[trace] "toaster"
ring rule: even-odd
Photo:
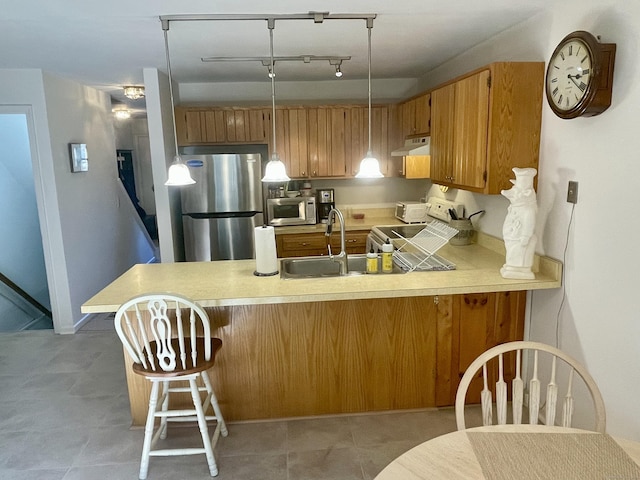
[[[405,201],[403,202],[397,202],[395,209],[395,217],[406,223],[423,223],[427,221],[428,217],[429,206],[428,204],[416,201]]]

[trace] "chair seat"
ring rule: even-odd
[[[218,338],[214,338],[206,339],[202,337],[197,337],[196,342],[197,358],[195,367],[189,365],[193,364],[190,356],[188,355],[186,361],[187,368],[181,368],[181,363],[178,359],[175,370],[167,372],[160,369],[156,365],[157,371],[150,368],[145,368],[141,363],[133,363],[133,371],[137,374],[147,377],[164,377],[166,378],[184,376],[208,370],[214,366],[216,353],[222,347],[222,341]],[[204,356],[206,340],[211,342],[211,358],[207,361]],[[180,352],[179,341],[176,337],[170,341],[175,352]],[[150,342],[153,353],[157,351],[157,342]]]

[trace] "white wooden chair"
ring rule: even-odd
[[[143,480],[147,477],[150,456],[165,456],[205,454],[211,476],[216,476],[218,472],[213,452],[220,434],[227,437],[228,432],[206,370],[214,365],[215,355],[223,343],[219,338],[211,338],[209,319],[204,309],[191,300],[178,295],[168,294],[149,294],[136,297],[121,305],[115,316],[116,330],[126,350],[134,361],[133,372],[145,376],[152,384],[141,459],[139,478]],[[203,446],[199,448],[154,449],[158,440],[167,438],[167,421],[196,421],[200,430]],[[169,395],[178,392],[190,393],[194,404],[194,409],[169,410]],[[213,435],[209,438],[207,421],[217,421]],[[156,418],[160,419],[159,426],[154,433]],[[206,415],[210,406],[213,410],[213,415]],[[161,383],[163,392],[159,399],[159,391]],[[206,392],[203,400],[200,392]],[[203,384],[197,384],[200,377]]]
[[[602,396],[594,380],[585,368],[574,359],[557,348],[542,343],[523,341],[517,341],[499,345],[488,350],[475,359],[467,369],[461,380],[457,390],[455,408],[457,426],[458,430],[465,430],[465,400],[470,383],[477,377],[477,373],[482,369],[483,389],[480,395],[483,425],[493,425],[493,404],[492,393],[489,387],[490,383],[487,364],[492,360],[498,362],[495,387],[496,397],[496,413],[497,423],[501,425],[506,424],[508,407],[507,396],[507,384],[505,380],[505,355],[515,363],[515,373],[512,383],[512,416],[513,424],[521,424],[524,404],[525,383],[523,379],[523,359],[531,360],[524,352],[532,351],[532,362],[526,365],[531,378],[527,384],[529,424],[537,424],[542,413],[546,425],[556,425],[556,409],[558,398],[558,384],[561,366],[567,385],[560,394],[564,394],[560,426],[571,427],[574,407],[573,387],[576,375],[581,378],[592,399],[595,415],[595,431],[605,433],[606,423],[605,408]],[[541,367],[549,363],[548,381],[544,403],[544,411],[541,412],[540,386],[542,374]]]

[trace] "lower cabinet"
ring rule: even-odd
[[[284,234],[276,235],[276,240],[277,256],[281,258],[290,257],[309,256],[328,255],[327,242],[327,238],[324,233],[306,233],[304,234]],[[369,230],[364,231],[347,231],[345,240],[347,253],[352,254],[365,253],[366,241]],[[340,249],[340,237],[339,232],[334,232],[331,237],[331,244],[332,252],[339,253]]]
[[[228,421],[424,408],[453,405],[460,377],[468,365],[480,353],[499,343],[522,339],[526,292],[498,292],[493,293],[384,298],[219,307],[205,308],[211,320],[212,334],[222,339],[223,347],[216,358],[216,365],[209,371],[223,414]],[[130,360],[125,353],[133,425],[144,425],[150,387],[144,378],[132,372]],[[186,394],[176,399],[177,405],[189,405],[190,397]]]
[[[439,297],[438,306],[438,363],[436,381],[437,387],[436,406],[454,405],[458,385],[468,366],[483,352],[499,344],[523,339],[526,298],[526,291],[466,294]],[[471,384],[467,393],[467,403],[480,403],[480,393],[483,388],[482,380],[479,376]],[[512,362],[505,362],[505,380],[513,378],[515,374]],[[489,378],[494,386],[497,379],[497,364],[489,366]]]

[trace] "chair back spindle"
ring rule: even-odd
[[[533,352],[533,363],[528,365],[531,377],[528,383],[528,396],[529,424],[535,424],[539,422],[541,406],[540,398],[541,392],[541,355],[545,356],[543,378],[548,379],[544,401],[544,424],[549,425],[556,425],[559,379],[568,384],[563,402],[560,424],[565,427],[571,427],[574,408],[573,383],[576,376],[583,381],[591,397],[595,415],[595,430],[604,434],[606,426],[604,402],[596,383],[586,369],[573,358],[554,347],[542,343],[521,341],[498,345],[480,355],[468,368],[462,378],[456,396],[456,418],[458,429],[465,429],[464,408],[467,390],[480,369],[483,377],[483,389],[480,395],[483,425],[493,425],[492,392],[489,386],[490,362],[497,362],[497,378],[495,382],[497,423],[502,425],[507,423],[507,372],[511,372],[515,362],[515,374],[511,373],[512,379],[512,402],[513,424],[522,424],[522,412],[525,407],[524,376],[522,369],[523,354],[529,351]],[[514,352],[514,362],[503,354]],[[546,365],[551,366],[547,372]],[[564,370],[560,373],[561,364]],[[509,361],[505,365],[505,357]]]

